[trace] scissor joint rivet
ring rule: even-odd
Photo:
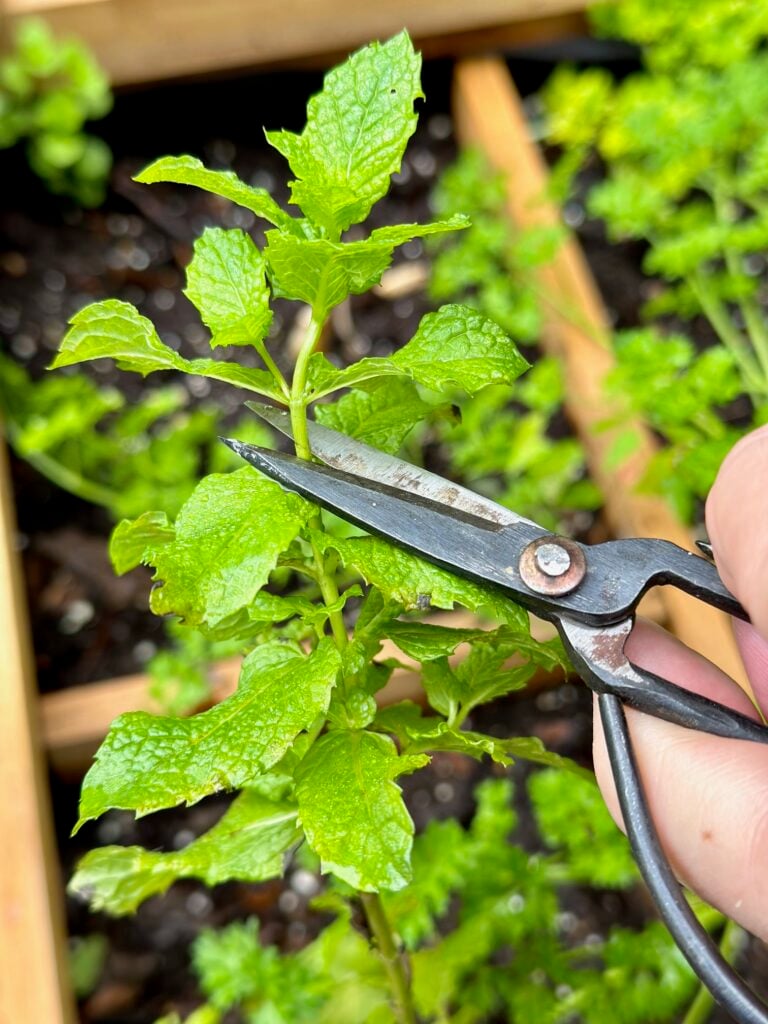
[[[519,566],[520,575],[524,583],[534,592],[549,595],[562,595],[568,593],[580,584],[586,572],[586,562],[584,554],[580,546],[571,540],[557,536],[544,536],[528,545],[521,555]]]
[[[546,543],[541,545],[535,550],[534,555],[537,567],[548,577],[558,577],[567,572],[571,565],[571,557],[566,548],[559,544],[553,543]]]

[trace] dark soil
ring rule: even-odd
[[[236,226],[259,233],[252,215],[195,190],[136,187],[130,175],[160,153],[194,153],[215,167],[232,168],[251,183],[277,189],[285,174],[281,158],[260,142],[260,126],[299,128],[306,98],[319,84],[318,76],[292,74],[175,86],[121,96],[112,115],[99,127],[117,156],[112,189],[102,209],[83,213],[47,196],[27,174],[17,154],[5,154],[0,168],[20,186],[14,190],[14,206],[0,209],[0,272],[3,276],[0,331],[14,356],[39,375],[52,357],[71,314],[90,301],[113,296],[133,303],[157,324],[164,340],[191,355],[209,354],[196,311],[180,292],[193,241],[206,225]],[[112,525],[104,512],[55,489],[22,462],[12,462],[40,688],[50,689],[138,670],[163,640],[162,624],[147,612],[148,575],[141,572],[116,580],[106,557],[104,542]],[[187,1014],[200,998],[188,971],[188,946],[200,930],[257,914],[262,922],[262,937],[286,950],[298,949],[315,935],[325,920],[307,908],[319,882],[296,866],[283,883],[229,884],[211,890],[190,881],[175,885],[165,896],[148,901],[135,916],[116,922],[69,901],[71,934],[104,933],[110,945],[105,970],[96,990],[80,1005],[83,1024],[148,1024],[172,1009]],[[69,876],[77,859],[93,845],[139,843],[153,849],[178,849],[216,822],[229,801],[215,796],[190,809],[164,812],[136,822],[130,814],[113,812],[66,839],[76,815],[77,786],[54,778],[54,799],[64,878]],[[429,100],[390,199],[373,211],[375,224],[427,218],[427,196],[436,175],[455,153],[448,113],[450,67],[440,64],[426,68],[425,91]],[[551,749],[590,763],[590,699],[585,689],[566,684],[558,691],[490,705],[477,716],[477,726],[502,735],[539,735]],[[423,298],[408,296],[388,303],[362,296],[351,305],[351,323],[337,321],[330,348],[345,358],[387,354],[409,338],[427,306]],[[405,780],[406,797],[418,828],[434,817],[471,818],[473,786],[492,770],[463,758],[441,754],[429,769]],[[572,892],[568,904],[577,921],[574,937],[605,931],[612,923],[639,924],[649,913],[643,896]],[[637,253],[590,246],[599,275],[612,287],[606,298],[622,323],[637,314],[623,305],[638,289]],[[237,412],[239,397],[230,389],[183,377],[193,400],[213,396],[231,413]],[[92,368],[99,381],[121,387],[132,398],[142,394],[143,380],[99,363]],[[519,784],[520,842],[533,849],[538,840]],[[767,977],[765,951],[755,944],[748,967],[752,976]],[[292,328],[288,305],[276,315],[276,329],[284,340]],[[402,248],[397,260],[415,261],[423,255],[419,242]],[[521,783],[528,769],[516,766],[512,774]]]

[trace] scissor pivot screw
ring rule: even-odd
[[[525,548],[520,558],[519,571],[523,581],[533,592],[549,595],[563,595],[575,589],[583,579],[586,572],[586,561],[581,547],[569,539],[556,536],[546,536],[534,541]]]

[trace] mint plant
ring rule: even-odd
[[[84,133],[86,121],[103,117],[113,104],[107,78],[92,55],[82,43],[73,39],[57,40],[43,20],[28,17],[17,24],[11,50],[0,57],[0,148],[7,148],[25,140],[29,165],[51,191],[69,196],[84,206],[96,206],[103,200],[112,158],[108,146],[98,137]]]
[[[516,757],[562,764],[533,737],[499,739],[470,729],[472,709],[523,685],[538,666],[553,667],[564,659],[558,642],[533,642],[525,612],[495,591],[453,576],[376,538],[331,530],[317,508],[248,468],[204,477],[174,518],[158,508],[119,523],[110,551],[118,573],[146,563],[155,570],[151,609],[201,631],[209,640],[237,642],[244,655],[237,693],[216,707],[188,719],[129,712],[116,719],[83,784],[78,827],[114,807],[144,815],[230,789],[241,793],[213,830],[176,855],[116,847],[92,851],[72,883],[96,905],[125,913],[184,874],[213,884],[233,877],[255,882],[280,875],[292,851],[303,841],[319,858],[321,869],[348,885],[363,910],[389,990],[380,1019],[417,1020],[410,973],[382,895],[406,889],[412,878],[413,825],[395,780],[426,765],[433,751],[453,751],[507,765]],[[208,228],[195,244],[185,290],[211,334],[211,348],[252,348],[261,366],[214,358],[189,359],[163,343],[152,323],[126,302],[98,301],[77,313],[53,363],[56,368],[107,356],[133,372],[176,371],[224,381],[289,409],[298,457],[311,458],[306,415],[395,452],[411,428],[458,391],[471,395],[490,385],[511,385],[527,362],[501,327],[472,307],[452,303],[424,317],[413,338],[390,357],[367,358],[340,369],[316,348],[333,307],[377,283],[401,243],[465,228],[469,222],[460,214],[426,224],[391,225],[348,241],[343,233],[364,221],[374,203],[385,194],[417,121],[413,103],[421,97],[419,58],[404,31],[386,43],[367,46],[326,76],[323,91],[310,100],[304,132],[269,131],[266,139],[286,157],[291,170],[290,195],[301,216],[289,214],[266,192],[188,156],[164,157],[139,173],[137,181],[193,184],[244,206],[271,224],[263,251],[240,229]],[[375,699],[397,662],[375,658],[385,636],[422,665],[428,712],[406,701],[379,711]],[[267,343],[273,296],[301,302],[310,307],[308,328],[291,373],[284,373]],[[408,613],[458,605],[493,616],[497,627],[457,629],[416,621]],[[460,666],[448,659],[461,644],[469,651]]]
[[[711,484],[719,456],[732,442],[733,436],[768,417],[768,329],[763,298],[765,274],[768,120],[768,60],[763,45],[768,33],[766,15],[747,3],[687,2],[662,8],[648,0],[634,0],[627,4],[597,8],[593,16],[597,30],[641,43],[644,69],[617,83],[602,69],[559,69],[546,88],[550,138],[565,151],[558,175],[567,188],[575,172],[596,154],[605,169],[605,179],[588,188],[587,211],[605,221],[610,239],[639,238],[648,244],[643,268],[659,280],[653,297],[645,306],[645,317],[659,321],[663,329],[620,344],[621,378],[634,401],[671,444],[651,473],[652,483],[671,470],[677,475],[674,500],[684,514],[690,515]],[[644,396],[640,368],[632,363],[640,347],[657,353],[645,362],[670,366],[666,346],[675,348],[674,390],[659,407],[650,395]],[[719,353],[682,353],[678,338],[668,339],[669,328],[702,316],[720,347]],[[744,395],[737,422],[719,427],[716,421],[731,417],[735,395]],[[689,429],[682,434],[677,405],[687,409]],[[703,444],[700,461],[694,453]]]
[[[584,453],[577,437],[553,437],[553,426],[562,409],[564,383],[559,362],[541,355],[519,386],[490,386],[463,403],[459,421],[439,417],[432,428],[448,454],[452,467],[475,489],[547,527],[566,531],[576,512],[598,508],[602,496],[585,474]],[[544,226],[517,232],[505,211],[506,185],[502,174],[494,173],[480,152],[468,149],[443,173],[432,196],[432,204],[440,215],[468,214],[472,224],[461,234],[432,238],[433,259],[428,293],[439,301],[463,301],[502,325],[520,345],[534,346],[541,334],[546,301],[536,282],[535,270],[552,259],[562,237],[562,230]]]

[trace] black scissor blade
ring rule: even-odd
[[[483,583],[491,583],[503,588],[530,607],[538,607],[541,601],[532,599],[519,578],[517,568],[520,554],[529,542],[547,533],[529,522],[503,526],[475,515],[378,482],[231,439],[221,439],[233,450],[257,469],[289,489],[369,531],[376,533],[440,566]]]
[[[587,572],[580,586],[565,595],[547,596],[526,586],[520,575],[520,558],[524,549],[533,541],[550,534],[528,521],[503,525],[467,511],[387,484],[234,440],[221,440],[257,469],[286,487],[349,521],[444,568],[479,582],[500,587],[512,598],[545,619],[556,620],[565,615],[577,622],[596,624],[616,622],[631,613],[648,580],[642,548],[626,547],[621,558],[594,557],[588,546],[580,545],[587,561]],[[619,552],[619,542],[615,542],[616,556]]]

